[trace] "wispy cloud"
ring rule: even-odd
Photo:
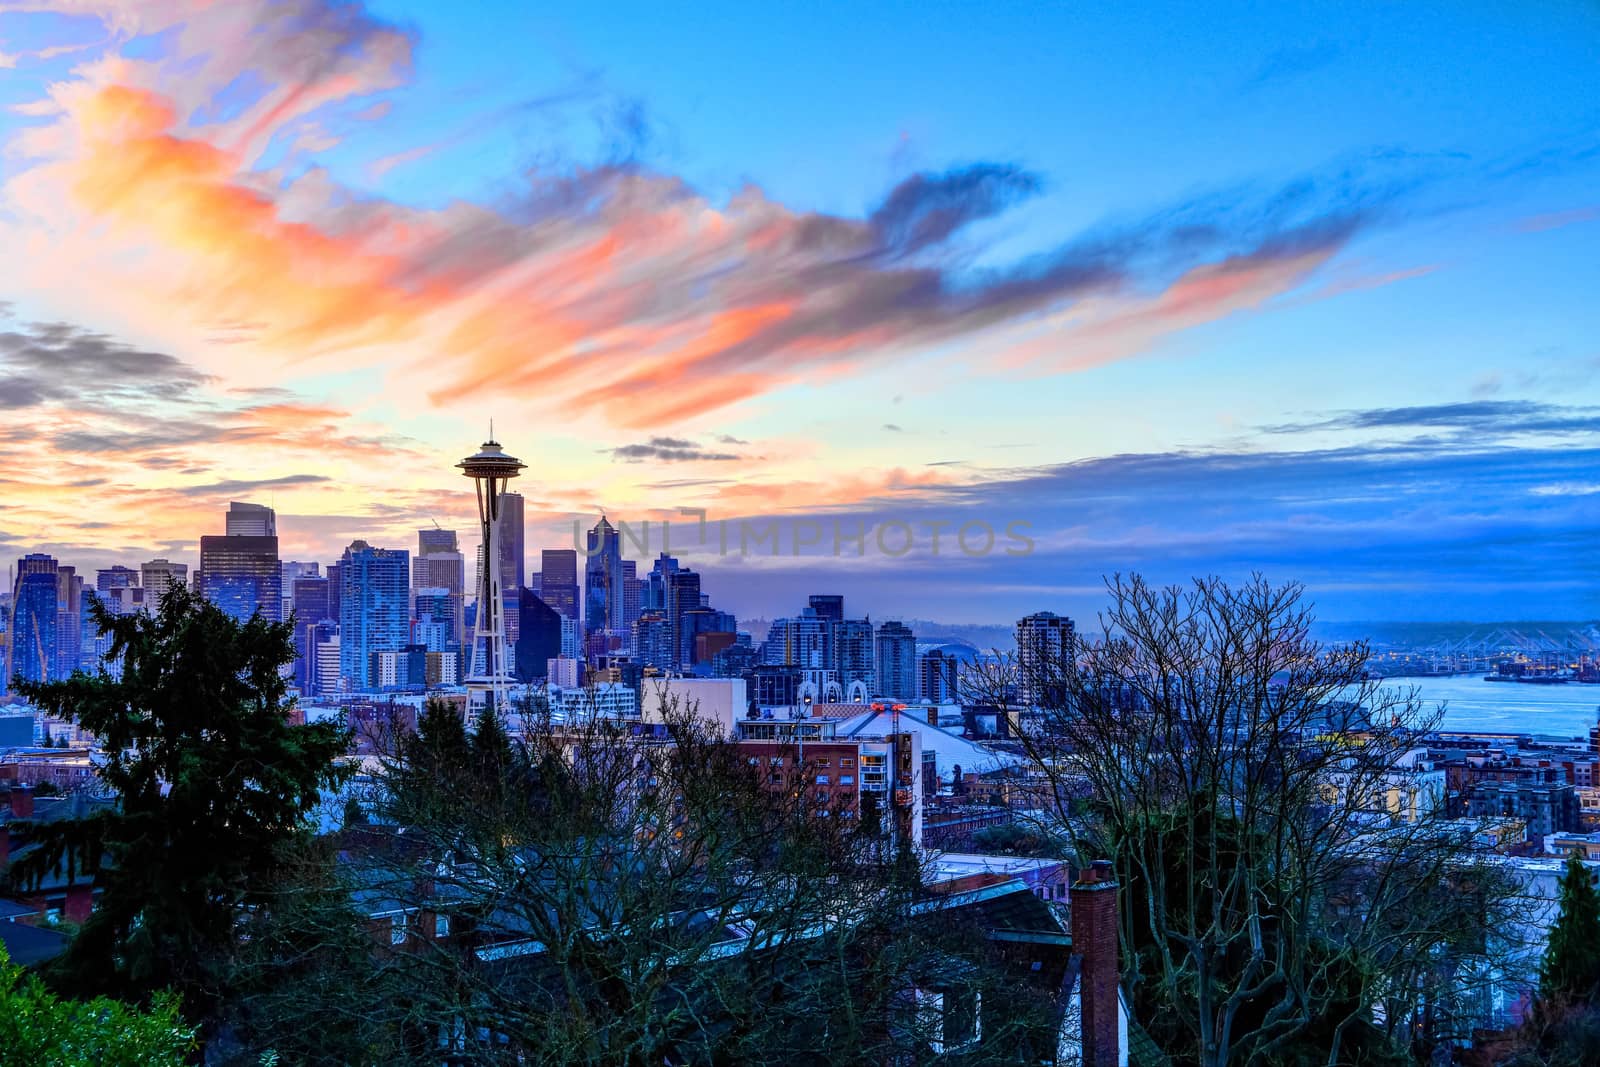
[[[693,440],[660,436],[656,436],[645,442],[611,448],[610,452],[614,459],[631,462],[640,462],[648,460],[667,462],[707,461],[717,462],[738,460],[744,458],[735,453],[710,451]]]
[[[49,274],[115,270],[117,248],[159,249],[137,275],[102,280],[140,292],[140,304],[181,302],[200,321],[251,324],[218,336],[255,360],[376,359],[377,353],[416,352],[411,385],[445,406],[525,388],[570,412],[598,415],[614,425],[658,431],[791,384],[842,374],[928,345],[1023,326],[1048,335],[1011,352],[1012,363],[1057,371],[1134,355],[1173,332],[1262,307],[1300,286],[1359,234],[1390,221],[1407,189],[1372,160],[1273,188],[1212,190],[1138,218],[1098,225],[1021,261],[973,266],[986,250],[975,226],[1042,192],[1044,178],[1010,161],[985,160],[904,177],[861,218],[797,210],[750,186],[718,204],[622,145],[598,165],[531,174],[513,203],[418,209],[344,188],[315,167],[288,178],[259,172],[264,145],[337,105],[349,121],[389,122],[370,101],[409,77],[413,37],[353,5],[306,0],[211,5],[192,2],[133,7],[87,4],[120,33],[172,31],[171,54],[155,64],[103,59],[53,87],[22,147],[40,162],[6,188],[28,235],[52,234],[36,270]],[[244,78],[261,88],[236,115],[213,114],[215,96]],[[638,142],[636,108],[614,120],[622,141]],[[1065,313],[1089,320],[1057,333],[1048,324]],[[74,238],[88,218],[96,230],[93,244]]]
[[[1445,430],[1477,438],[1532,434],[1585,434],[1600,430],[1600,407],[1561,405],[1520,400],[1485,400],[1458,403],[1345,411],[1309,421],[1263,427],[1267,433],[1282,434],[1329,430]]]

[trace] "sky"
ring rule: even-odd
[[[1375,4],[633,4],[291,0],[0,0],[0,556],[43,550],[86,569],[164,556],[191,561],[232,499],[276,507],[284,559],[332,560],[351,540],[414,548],[417,528],[449,525],[475,544],[472,488],[452,466],[490,431],[523,462],[530,547],[565,547],[602,512],[634,529],[640,557],[667,548],[703,573],[714,604],[747,615],[793,614],[808,592],[845,592],[853,613],[982,623],[1045,609],[1093,617],[1108,573],[1138,571],[1164,583],[1202,574],[1303,581],[1327,620],[1592,619],[1600,614],[1600,65],[1600,5],[1591,2]]]

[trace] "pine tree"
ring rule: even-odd
[[[234,950],[238,919],[260,903],[259,888],[275,871],[279,846],[301,832],[324,790],[336,788],[346,775],[334,762],[348,749],[349,733],[335,724],[294,725],[282,669],[293,657],[292,626],[255,616],[242,622],[181,587],[173,588],[155,613],[113,617],[97,598],[90,604],[95,623],[112,640],[108,660],[118,672],[77,673],[66,680],[18,685],[21,692],[49,715],[74,722],[100,738],[106,757],[97,774],[117,793],[118,807],[80,819],[37,824],[30,833],[40,848],[13,864],[13,877],[34,884],[59,864],[96,873],[103,896],[51,974],[69,992],[144,996],[169,986],[181,993],[188,1016],[203,1018],[221,992],[213,980],[218,960]]]
[[[1551,1005],[1585,1005],[1593,1003],[1600,992],[1600,896],[1591,880],[1591,874],[1575,850],[1569,856],[1567,866],[1560,883],[1560,915],[1551,929],[1541,973],[1540,999]]]

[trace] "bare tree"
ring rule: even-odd
[[[1040,803],[1088,854],[1114,856],[1122,886],[1124,961],[1137,1012],[1175,1059],[1204,1065],[1274,1063],[1324,1056],[1327,1063],[1375,1062],[1430,1041],[1450,1039],[1480,1008],[1511,930],[1517,887],[1468,827],[1449,819],[1420,759],[1420,736],[1438,723],[1414,691],[1387,688],[1368,677],[1366,645],[1322,646],[1311,637],[1312,614],[1299,585],[1274,586],[1258,576],[1236,588],[1214,577],[1167,589],[1118,575],[1107,582],[1110,605],[1100,618],[1100,633],[1058,655],[999,656],[967,676],[967,699],[997,705],[1020,726],[1018,741]],[[1016,694],[1031,694],[1038,704],[1020,707]]]
[[[448,709],[430,709],[418,734],[387,758],[375,819],[391,828],[395,847],[363,864],[369,889],[447,921],[450,937],[427,936],[424,923],[395,956],[418,1051],[461,1062],[648,1063],[918,1062],[931,1044],[915,1005],[919,988],[1016,1003],[1015,1040],[988,1032],[983,1055],[1012,1058],[1033,1033],[1028,996],[1001,976],[981,935],[940,920],[911,852],[885,857],[883,836],[817,798],[811,768],[790,763],[775,773],[692,712],[663,700],[657,725],[524,706],[516,740],[491,717],[470,736]]]

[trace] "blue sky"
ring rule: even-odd
[[[496,414],[513,449],[538,460],[529,513],[550,541],[595,509],[657,518],[689,505],[718,516],[1030,514],[1042,548],[1025,560],[877,559],[872,565],[723,562],[733,608],[779,614],[831,566],[873,612],[986,622],[1041,608],[1091,613],[1100,573],[1138,568],[1171,580],[1206,571],[1304,579],[1329,618],[1588,618],[1600,613],[1590,556],[1600,491],[1588,454],[1600,401],[1600,67],[1600,11],[1586,3],[1181,5],[612,5],[245,0],[220,11],[188,4],[26,3],[0,4],[0,238],[19,250],[0,271],[11,318],[0,357],[10,506],[0,517],[0,545],[98,563],[154,550],[185,554],[226,501],[205,486],[260,487],[301,520],[289,551],[329,559],[354,536],[403,545],[433,515],[466,526],[471,512],[448,467]],[[51,429],[67,425],[89,446],[112,506],[87,524],[69,496],[26,488],[29,466],[61,461]],[[41,354],[78,368],[133,352],[155,359],[115,390],[40,388]],[[175,455],[173,402],[222,428],[206,455]],[[193,370],[178,394],[152,391],[158,356]],[[72,336],[41,334],[35,322],[70,323]]]

